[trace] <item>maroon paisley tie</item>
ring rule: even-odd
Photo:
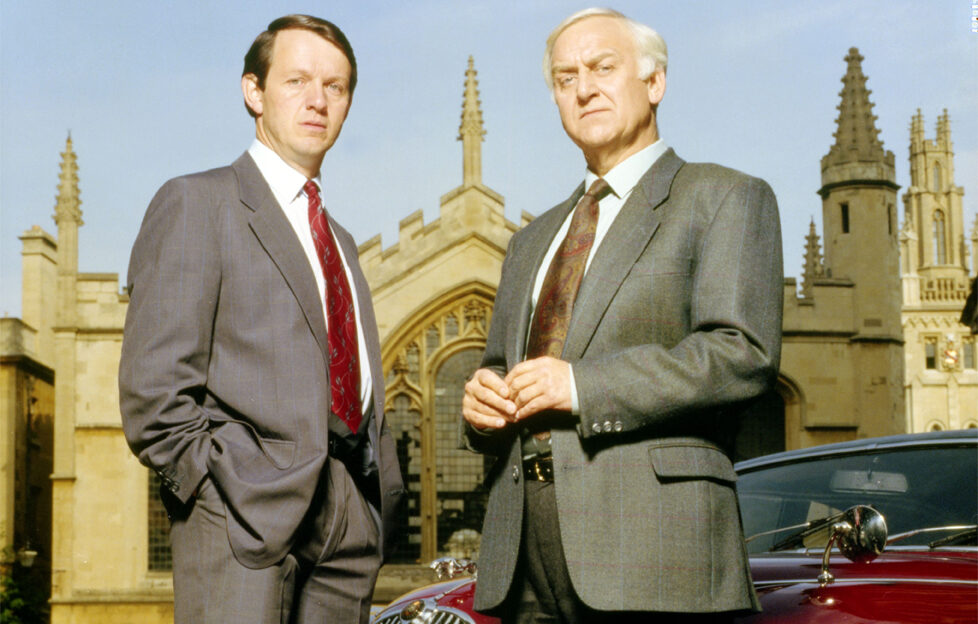
[[[359,356],[355,312],[352,293],[335,239],[329,226],[326,214],[321,205],[318,189],[315,183],[310,180],[302,187],[308,198],[308,214],[313,241],[325,277],[331,400],[331,411],[354,432],[358,431],[362,418],[359,390],[360,382]]]
[[[575,299],[585,270],[588,255],[594,241],[598,217],[599,200],[611,190],[605,179],[597,178],[577,205],[566,236],[552,260],[543,282],[535,310],[526,352],[527,359],[543,356],[561,357],[572,314]]]

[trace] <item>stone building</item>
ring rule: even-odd
[[[880,142],[859,51],[852,47],[847,55],[834,143],[821,161],[821,188],[824,255],[813,224],[808,238],[800,287],[792,277],[785,280],[782,363],[779,389],[785,403],[785,447],[798,448],[836,441],[905,432],[899,256],[894,157]],[[782,218],[789,211],[782,205]]]
[[[955,183],[950,123],[946,109],[937,119],[935,140],[925,140],[923,116],[918,109],[910,125],[910,185],[903,197],[905,205],[905,222],[900,236],[906,383],[907,428],[916,431],[978,427],[978,367],[976,363],[976,338],[959,319],[969,291],[968,248],[962,204],[963,188]],[[970,233],[972,276],[978,274],[978,221],[977,217]]]
[[[959,187],[954,187],[948,129],[933,142],[913,138],[911,152],[917,160],[907,194],[907,225],[899,232],[893,155],[880,143],[858,50],[848,54],[834,142],[821,164],[824,249],[812,225],[800,280],[785,279],[784,354],[776,392],[758,404],[738,440],[738,452],[744,455],[923,428],[967,426],[977,419],[966,401],[975,384],[963,330],[944,319],[960,304],[924,293],[945,292],[944,278],[953,277],[956,290],[967,276]],[[120,293],[117,274],[78,273],[78,228],[82,225],[76,159],[69,136],[62,162],[55,216],[57,240],[36,226],[23,234],[23,319],[2,319],[0,417],[0,533],[5,545],[19,548],[28,538],[50,562],[52,623],[148,623],[173,621],[167,521],[156,493],[157,481],[130,453],[124,441],[118,407],[116,378],[127,297]],[[459,140],[462,144],[462,184],[441,197],[439,218],[425,224],[421,210],[400,221],[398,241],[385,249],[377,236],[360,245],[360,259],[375,301],[387,388],[386,407],[397,442],[409,495],[396,562],[384,569],[376,597],[379,601],[430,579],[419,564],[445,552],[463,556],[477,552],[485,495],[483,458],[454,449],[463,382],[480,360],[503,258],[510,236],[533,217],[524,211],[518,224],[505,219],[503,197],[482,182],[481,149],[484,134],[475,70],[470,58],[465,77]],[[30,512],[40,527],[50,512],[50,545],[18,528],[30,525],[20,485],[26,450],[36,448],[28,478],[53,475]],[[927,368],[948,358],[947,333],[954,333],[960,368]],[[934,231],[939,212],[944,218],[944,256],[935,255]],[[927,393],[939,395],[954,418],[937,413],[917,418],[934,403]],[[940,187],[923,181],[939,161]],[[908,265],[906,248],[917,247],[916,261]],[[903,287],[901,292],[900,244],[904,244]],[[35,446],[24,433],[33,428]]]

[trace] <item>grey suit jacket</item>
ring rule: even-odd
[[[126,319],[119,378],[121,411],[126,438],[141,462],[159,473],[165,486],[186,504],[205,477],[212,479],[226,502],[229,540],[235,555],[243,565],[259,569],[281,560],[290,548],[296,529],[309,507],[328,454],[327,416],[330,404],[327,340],[323,310],[312,269],[288,220],[251,157],[246,153],[230,166],[167,181],[150,203],[131,255],[128,282],[131,297]],[[353,273],[373,383],[371,444],[380,475],[382,536],[390,538],[395,508],[403,489],[393,441],[384,418],[384,386],[377,329],[368,287],[357,261],[357,249],[351,236],[331,219],[330,223]]]
[[[563,355],[572,364],[579,397],[580,416],[552,432],[556,494],[562,542],[573,586],[582,600],[595,609],[704,612],[757,608],[744,548],[732,466],[727,454],[741,406],[771,388],[779,366],[782,305],[782,267],[780,226],[774,194],[765,182],[716,165],[685,163],[669,149],[642,178],[595,253],[577,297]],[[519,550],[524,497],[518,439],[514,431],[478,432],[462,422],[463,442],[472,449],[496,455],[480,555],[476,607],[484,611],[500,605],[510,588]],[[554,235],[583,192],[583,187],[512,237],[503,267],[483,364],[503,374],[523,358],[534,278]]]

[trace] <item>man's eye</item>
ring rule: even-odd
[[[289,85],[293,85],[295,86],[302,85],[304,81],[300,78],[292,78],[287,81],[288,86]]]
[[[346,86],[340,83],[331,83],[326,87],[330,93],[334,95],[343,95],[346,91]]]
[[[570,86],[576,78],[572,75],[561,75],[563,76],[558,76],[557,80],[557,84],[562,87]]]
[[[607,74],[611,72],[614,68],[614,66],[609,64],[604,64],[597,67],[597,73],[602,74]]]

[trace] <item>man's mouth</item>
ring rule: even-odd
[[[600,113],[609,111],[605,108],[599,108],[597,109],[587,110],[582,112],[579,117],[582,119]]]

